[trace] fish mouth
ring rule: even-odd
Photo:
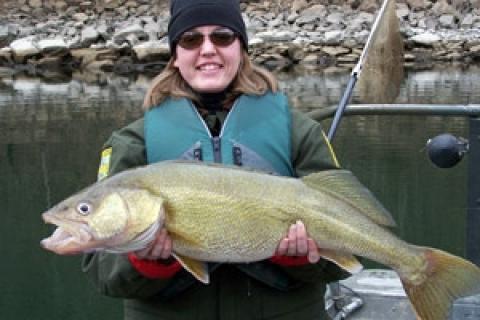
[[[40,245],[45,249],[61,255],[72,255],[95,250],[97,243],[94,241],[92,233],[88,225],[82,222],[62,219],[60,219],[48,214],[43,214],[42,217],[46,223],[57,225],[56,229],[51,236],[41,240]]]

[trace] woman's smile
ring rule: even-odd
[[[223,69],[223,66],[221,64],[213,63],[206,63],[198,66],[197,69],[198,70],[205,76],[209,76],[216,75]]]
[[[213,70],[217,70],[221,68],[222,68],[222,66],[218,64],[208,63],[207,64],[203,64],[198,67],[199,70],[206,71]]]

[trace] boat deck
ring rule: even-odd
[[[363,301],[363,306],[351,314],[345,319],[360,320],[383,320],[387,319],[404,320],[417,320],[399,278],[394,271],[385,269],[366,269],[358,274],[340,282],[341,286],[341,293],[350,297],[358,295]],[[454,304],[448,320],[480,320],[480,294],[478,295],[457,299]]]

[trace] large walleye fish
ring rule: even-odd
[[[172,162],[168,161],[126,171],[96,183],[75,195],[63,201],[43,214],[44,221],[58,226],[53,235],[41,242],[43,247],[59,254],[70,254],[100,250],[118,253],[128,252],[146,247],[152,240],[159,228],[165,226],[173,240],[173,254],[186,269],[202,282],[209,283],[209,277],[205,262],[251,262],[269,258],[273,255],[279,242],[285,235],[289,226],[299,220],[304,222],[309,234],[319,245],[321,255],[353,273],[360,271],[362,267],[353,255],[362,256],[390,267],[398,273],[419,319],[430,320],[447,319],[449,307],[455,298],[477,292],[480,282],[480,269],[466,260],[435,249],[410,245],[395,236],[384,228],[393,224],[391,217],[379,202],[348,171],[332,170],[312,174],[301,179],[283,177],[227,166],[202,164],[193,162]]]

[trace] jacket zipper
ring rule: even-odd
[[[230,117],[230,116],[237,104],[238,100],[235,102],[230,110],[227,115],[221,128],[219,136],[212,136],[210,130],[207,125],[206,123],[199,113],[196,107],[191,102],[191,107],[193,108],[204,127],[212,143],[214,162],[219,163],[223,162],[222,161],[221,152],[221,139],[223,135],[224,129]]]
[[[212,137],[212,141],[214,161],[216,163],[221,163],[222,159],[221,158],[221,138],[218,136],[214,136],[216,137]]]

